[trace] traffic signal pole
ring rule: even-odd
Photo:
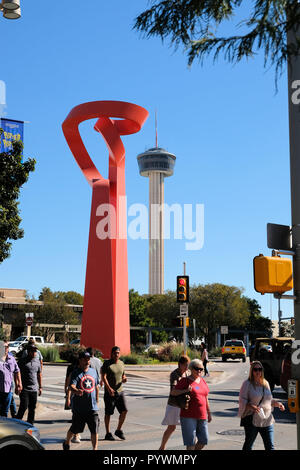
[[[291,195],[291,211],[292,233],[292,248],[295,253],[293,257],[294,302],[295,332],[295,340],[300,342],[300,61],[298,56],[294,56],[288,62],[288,87],[289,109],[289,127],[290,149],[290,173]],[[288,31],[287,39],[288,47],[296,43],[296,37],[300,38],[300,25],[295,29]],[[300,365],[292,362],[292,378],[300,381]],[[300,450],[300,413],[296,412],[297,432],[297,442],[298,450]]]

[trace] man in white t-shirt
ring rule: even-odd
[[[95,349],[91,347],[90,347],[85,350],[90,354],[90,367],[94,368],[97,372],[99,378],[100,384],[101,388],[103,384],[101,378],[101,368],[103,364],[101,360],[96,357],[95,356]]]

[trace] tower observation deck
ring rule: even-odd
[[[137,156],[140,174],[145,177],[149,177],[149,294],[162,294],[164,291],[164,211],[163,207],[164,201],[164,178],[173,175],[176,157],[162,148],[156,147],[148,150],[142,153]]]

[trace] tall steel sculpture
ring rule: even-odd
[[[125,196],[125,150],[120,136],[132,134],[140,131],[149,114],[144,108],[130,103],[114,101],[96,101],[79,105],[73,108],[62,125],[64,135],[75,159],[92,188],[92,201],[84,299],[82,325],[81,344],[100,349],[105,357],[110,357],[111,347],[117,344],[125,354],[130,352],[130,339],[127,254],[127,237],[124,231],[126,227],[126,213],[122,212],[121,206]],[[94,118],[98,118],[94,127],[103,137],[109,150],[109,172],[108,179],[103,178],[91,159],[82,141],[78,127],[81,122]]]

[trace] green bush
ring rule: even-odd
[[[217,357],[221,357],[222,353],[222,347],[216,347],[212,349],[209,352],[209,358],[210,356]]]
[[[161,346],[160,345],[152,344],[148,349],[147,353],[146,354],[146,358],[148,355],[148,357],[156,359],[158,358],[158,353],[161,348]]]
[[[40,345],[38,348],[40,351],[43,357],[43,362],[59,362],[60,360],[59,348],[55,346],[44,347],[40,347]]]
[[[158,359],[162,362],[177,362],[184,351],[184,348],[182,343],[171,342],[169,343],[165,343],[161,344],[157,354]]]
[[[128,355],[122,356],[119,358],[126,364],[143,364],[144,362],[144,358],[141,356],[135,353],[133,353]]]
[[[187,348],[187,354],[191,360],[196,359],[200,359],[201,361],[201,352],[200,352],[196,349]]]
[[[83,351],[86,349],[83,347],[79,345],[81,344],[69,344],[69,343],[62,346],[59,349],[59,353],[60,359],[64,360],[68,362],[72,362],[73,358],[77,356],[78,356],[79,352]]]
[[[184,347],[183,343],[170,342],[168,343],[164,343],[155,347],[156,353],[156,357],[162,362],[178,362],[180,356],[184,354]],[[201,358],[201,353],[195,349],[187,348],[187,354],[190,359]]]

